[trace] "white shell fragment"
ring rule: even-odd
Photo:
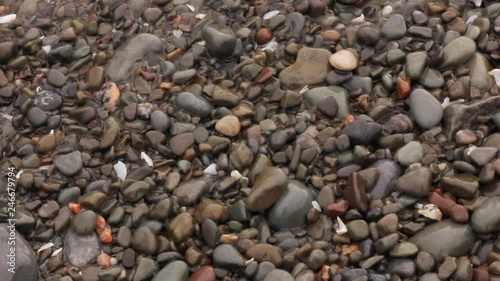
[[[340,234],[348,233],[347,232],[347,228],[343,222],[340,218],[341,217],[337,217],[337,223],[334,224],[335,231]]]
[[[194,17],[201,20],[205,19],[206,15],[207,14],[198,14]]]
[[[307,85],[303,87],[299,92],[299,94],[303,94],[304,93],[308,90],[309,90],[308,86]]]
[[[275,38],[272,39],[272,40],[267,43],[263,45],[262,46],[261,50],[263,51],[268,50],[275,51],[278,46],[278,44]]]
[[[240,180],[242,177],[241,173],[237,170],[233,170],[231,173],[231,177],[235,179],[236,180]]]
[[[268,20],[272,18],[280,13],[280,11],[276,10],[272,10],[274,11],[271,11],[265,14],[263,18],[264,20]]]
[[[442,213],[439,209],[438,207],[433,204],[427,204],[422,207],[422,208],[418,210],[418,213],[428,218],[439,221],[442,219]]]
[[[58,249],[53,252],[51,256],[53,257],[60,253],[62,251],[62,247]]]
[[[42,46],[42,48],[45,52],[46,54],[50,53],[51,49],[51,45],[46,45]]]
[[[391,5],[386,5],[382,10],[382,16],[384,17],[388,17],[393,11],[393,9]]]
[[[467,153],[467,157],[468,155],[469,157],[472,152],[474,150],[478,147],[474,145],[471,145],[468,149],[466,155]]]
[[[322,211],[321,207],[317,201],[313,201],[312,204],[314,209],[318,210],[319,212],[323,212]]]
[[[12,120],[13,116],[5,113],[1,113],[2,116],[6,119],[10,121]]]
[[[500,69],[496,68],[498,69],[491,70],[489,73],[489,75],[492,75],[494,77],[496,85],[499,87],[500,87]]]
[[[475,20],[476,19],[478,18],[478,15],[473,15],[469,17],[466,22],[467,25],[472,24]]]
[[[206,174],[216,175],[217,173],[217,166],[214,162],[213,164],[210,164],[204,171],[205,175]]]
[[[360,16],[353,19],[352,19],[351,23],[363,23],[365,21],[365,17],[364,14],[361,14]]]
[[[7,15],[0,17],[0,24],[7,23],[12,21],[16,19],[17,17],[17,15],[15,14],[11,14]]]
[[[444,109],[448,106],[454,104],[458,104],[463,103],[466,101],[463,99],[458,99],[454,101],[450,101],[449,97],[446,97],[443,102],[442,105],[443,109]]]
[[[195,11],[195,7],[189,4],[185,4],[193,13]]]
[[[182,31],[177,29],[178,30],[173,30],[173,34],[176,38],[180,38],[181,37],[183,33]]]
[[[153,167],[154,166],[153,161],[145,152],[141,152],[141,158],[143,161],[144,159],[146,163],[151,167]]]
[[[471,2],[473,2],[476,8],[480,7],[482,3],[482,0],[471,0]]]
[[[54,246],[55,245],[51,242],[48,243],[42,246],[38,249],[37,253],[39,253],[44,250],[48,249]]]
[[[123,162],[119,161],[113,166],[115,171],[117,174],[118,178],[122,179],[120,180],[125,180],[127,175],[127,170],[126,166]]]
[[[20,169],[16,175],[16,179],[19,179],[22,173],[24,173],[24,171],[22,168],[21,171]]]

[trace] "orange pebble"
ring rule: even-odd
[[[350,114],[346,116],[344,121],[343,124],[345,126],[346,126],[351,123],[355,120],[355,117],[351,114]]]
[[[99,216],[98,215],[96,227],[96,232],[99,234],[103,231],[106,225],[106,222],[104,218],[105,217]]]
[[[80,212],[81,208],[80,204],[74,203],[69,203],[68,208],[69,206],[69,208],[73,213],[78,214]]]
[[[101,242],[106,243],[111,243],[113,240],[111,227],[110,226],[106,224],[103,230],[99,233],[99,237],[101,241]]]
[[[396,97],[398,100],[402,100],[407,99],[411,92],[411,80],[407,77],[398,77],[396,81]]]
[[[168,90],[172,88],[173,86],[173,84],[172,83],[164,82],[160,84],[160,88],[166,90]]]
[[[97,264],[103,268],[107,268],[111,266],[111,259],[109,255],[105,253],[101,253],[97,258]]]

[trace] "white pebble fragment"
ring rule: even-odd
[[[240,180],[242,177],[241,173],[237,170],[233,170],[231,173],[231,177],[235,179],[236,180]]]
[[[494,69],[489,72],[489,75],[492,75],[494,77],[496,85],[499,87],[500,87],[500,69],[496,68],[498,69]]]
[[[348,233],[347,232],[347,228],[343,222],[340,218],[341,217],[337,217],[337,222],[338,223],[334,224],[335,231],[340,234]]]
[[[154,165],[152,160],[145,152],[141,152],[141,158],[143,161],[144,159],[146,163],[151,167],[155,166]]]
[[[60,253],[62,251],[62,247],[58,249],[53,252],[51,256],[53,257]]]
[[[467,25],[472,24],[475,20],[476,19],[478,18],[478,15],[473,15],[469,17],[466,22]]]
[[[217,166],[214,162],[213,164],[210,164],[204,171],[205,175],[206,174],[216,175],[217,173]]]
[[[386,5],[382,10],[382,16],[384,17],[388,17],[393,11],[393,9],[391,5]]]
[[[193,13],[195,11],[195,7],[189,4],[185,4]]]
[[[471,2],[473,2],[476,8],[479,8],[481,6],[482,2],[482,0],[471,0]]]
[[[206,15],[207,14],[198,14],[194,17],[201,20],[205,19]]]
[[[7,15],[0,17],[0,24],[7,23],[12,21],[16,19],[17,17],[17,15],[15,14],[11,14]]]
[[[322,210],[318,202],[317,201],[313,201],[312,204],[314,209],[319,210],[317,211],[322,212]]]
[[[439,209],[438,207],[433,204],[427,204],[417,211],[419,212],[418,213],[428,218],[439,221],[442,219],[442,213]]]
[[[264,20],[268,20],[272,18],[280,13],[280,11],[276,10],[272,11],[271,11],[265,14],[263,18]]]
[[[48,249],[54,246],[54,243],[50,242],[42,246],[38,249],[37,253],[39,253],[44,250],[47,249]]]
[[[113,166],[115,171],[117,173],[118,179],[119,177],[122,181],[126,179],[127,174],[127,170],[126,166],[123,162],[119,161]]]
[[[351,23],[363,23],[365,21],[365,17],[364,14],[361,14],[360,16],[353,19],[352,19]]]
[[[43,46],[42,47],[42,48],[45,52],[46,54],[50,53],[51,49],[51,46],[49,45],[45,45]]]

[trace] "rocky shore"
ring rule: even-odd
[[[0,0],[0,164],[1,168],[0,213],[0,279],[8,281],[338,281],[500,281],[500,2],[492,0],[253,0]],[[11,236],[15,236],[15,274],[8,269]]]

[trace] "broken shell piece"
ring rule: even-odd
[[[7,15],[0,17],[0,24],[7,23],[12,21],[16,19],[17,17],[17,15],[15,14],[11,14]]]
[[[52,253],[51,257],[53,257],[60,253],[61,252],[63,248],[62,247],[56,250]]]
[[[313,201],[312,204],[314,209],[319,210],[317,211],[322,212],[322,210],[318,202],[317,201]]]
[[[205,175],[206,174],[216,175],[217,173],[217,165],[214,163],[210,165],[204,170]]]
[[[146,163],[151,167],[155,166],[154,165],[152,160],[145,152],[141,152],[141,159],[145,160]]]
[[[442,219],[442,213],[439,209],[438,207],[433,204],[427,204],[422,207],[422,208],[418,210],[418,213],[428,218],[439,221]]]
[[[50,53],[51,49],[51,46],[49,45],[44,45],[43,47],[42,45],[42,50],[44,50],[46,54]]]
[[[21,175],[24,171],[22,168],[20,171],[19,169],[19,171],[16,175],[16,179],[19,179]]]
[[[119,161],[113,166],[115,171],[117,173],[118,179],[119,177],[122,181],[126,179],[127,174],[127,170],[126,166],[123,162]]]
[[[469,155],[470,157],[470,155],[472,152],[474,150],[478,147],[474,145],[471,145],[468,149],[466,153],[468,157]]]
[[[496,85],[499,87],[500,87],[500,69],[496,69],[492,70],[488,73],[494,77]]]
[[[189,4],[185,4],[193,13],[195,11],[195,7]]]
[[[280,13],[280,11],[276,10],[272,11],[271,11],[265,14],[263,18],[264,20],[268,20],[272,18]]]
[[[176,38],[180,38],[181,37],[183,33],[182,31],[177,29],[178,30],[173,30],[173,34]]]
[[[246,266],[253,262],[254,260],[254,258],[252,258],[250,259],[245,262],[245,266]]]
[[[2,113],[0,114],[6,119],[10,121],[12,121],[13,116],[8,114]]]
[[[101,91],[97,92],[96,98],[99,103],[103,104],[104,107],[109,110],[114,108],[117,104],[120,98],[120,91],[117,85],[113,82],[106,82],[101,89]]]
[[[339,234],[342,234],[347,233],[347,228],[343,222],[340,218],[341,217],[337,217],[337,221],[334,225],[334,227],[335,231]]]
[[[42,246],[38,249],[37,253],[39,253],[44,250],[48,249],[54,246],[54,243],[50,242]]]
[[[237,170],[233,170],[231,173],[231,177],[235,179],[236,180],[240,180],[242,177],[241,173]]]
[[[469,17],[466,22],[467,25],[472,24],[478,17],[478,15],[473,15]]]
[[[297,93],[302,94],[309,90],[308,86],[307,85],[305,86]]]
[[[207,14],[199,14],[194,17],[201,20],[205,19],[206,15]]]
[[[476,8],[482,7],[481,6],[482,2],[482,0],[471,0],[471,2],[473,2]]]
[[[363,23],[365,21],[365,17],[364,14],[361,14],[360,16],[353,19],[352,19],[351,23]]]
[[[278,46],[278,44],[275,38],[272,39],[272,40],[267,43],[263,45],[262,46],[261,50],[263,51],[268,50],[275,51]]]

